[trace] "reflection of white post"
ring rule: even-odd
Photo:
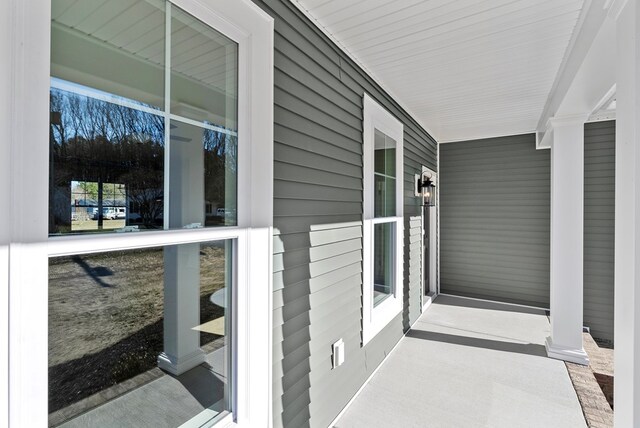
[[[164,351],[158,358],[158,363],[161,368],[178,375],[200,364],[205,361],[205,354],[200,348],[199,331],[193,329],[200,324],[200,262],[199,258],[200,244],[189,244],[164,248],[165,271],[164,278]],[[180,228],[193,223],[204,223],[204,160],[202,143],[203,129],[177,122],[171,122],[177,127],[172,130],[170,161],[170,177],[169,190],[171,197],[171,204],[169,218],[171,228]]]
[[[232,330],[232,325],[234,306],[234,291],[232,287],[234,279],[234,264],[236,258],[233,251],[234,249],[233,241],[227,239],[224,243],[224,253],[225,269],[224,274],[225,296],[224,325],[225,347],[225,353],[223,365],[223,372],[227,377],[226,382],[231,386],[231,363],[233,355],[232,338],[231,334]],[[224,402],[231,405],[230,388],[224,388]]]
[[[637,1],[621,1],[613,1],[611,13],[616,20],[617,46],[616,77],[617,81],[615,207],[615,342],[614,427],[640,427],[640,421],[640,151],[640,6]]]
[[[176,229],[195,223],[204,224],[204,158],[203,139],[204,129],[196,126],[174,121],[170,124],[175,127],[171,132],[170,175],[169,189],[171,204],[169,211],[169,228]]]
[[[588,364],[588,358],[583,348],[582,334],[583,312],[583,200],[584,178],[584,123],[587,116],[565,117],[551,120],[553,127],[553,141],[551,147],[551,254],[550,297],[551,335],[546,339],[547,356],[581,364]]]
[[[237,130],[238,106],[237,102],[238,94],[237,74],[238,48],[236,44],[229,43],[226,47],[225,58],[226,70],[225,75],[226,83],[225,110],[225,127],[229,130]],[[235,147],[237,143],[237,138],[229,135],[225,135],[225,211],[225,216],[224,223],[227,224],[227,218],[231,221],[235,218],[237,219],[237,179],[236,174],[237,148]],[[229,156],[231,152],[234,153],[234,157]]]
[[[165,283],[164,300],[164,351],[158,358],[158,363],[161,368],[173,374],[179,375],[205,361],[205,355],[200,346],[198,330],[192,328],[200,324],[199,296],[200,266],[199,256],[200,244],[189,244],[176,246],[166,247],[164,251],[165,270],[164,279]]]

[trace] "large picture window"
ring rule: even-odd
[[[367,343],[402,310],[402,216],[403,126],[399,121],[366,94],[364,100],[364,227],[363,322],[363,344]]]
[[[49,231],[54,240],[57,235],[237,226],[238,44],[170,2],[134,0],[94,0],[86,2],[52,2],[51,41]],[[71,255],[49,257],[49,425],[80,426],[116,425],[165,427],[210,425],[233,411],[234,307],[235,264],[234,249],[238,238],[192,235],[191,242],[172,243],[168,236],[163,246],[149,247],[149,241],[127,241],[119,251],[105,251],[96,241],[86,240],[84,249],[71,243]]]
[[[18,3],[10,0],[16,13],[8,18],[11,25],[30,28],[7,42],[20,51],[7,68],[22,79],[10,101],[19,120],[11,122],[10,181],[15,190],[8,218],[16,220],[7,253],[11,269],[8,292],[11,296],[9,409],[13,426],[125,426],[148,427],[267,426],[270,420],[271,318],[273,208],[273,19],[249,0],[203,2],[196,0],[97,0]]]

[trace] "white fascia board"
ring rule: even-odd
[[[606,18],[605,0],[586,0],[562,61],[537,125],[537,132],[544,133],[549,119],[557,114],[560,106],[568,93],[588,53]],[[613,49],[614,45],[609,47]]]
[[[520,135],[532,134],[536,132],[535,129],[515,129],[501,132],[485,132],[475,133],[467,135],[461,135],[451,138],[438,141],[438,144],[447,144],[452,143],[472,141],[496,138],[506,137]]]
[[[568,90],[552,116],[559,116],[591,114],[597,109],[598,105],[616,83],[616,72],[615,68],[616,54],[615,23],[610,19],[606,19],[602,25],[581,66],[574,78]]]
[[[536,150],[546,149],[550,149],[552,145],[553,139],[553,129],[548,126],[544,132],[540,133],[536,133]]]
[[[617,20],[620,14],[628,2],[628,0],[606,0],[604,7],[609,12],[609,16],[615,20]]]
[[[615,99],[616,97],[616,85],[614,84],[606,94],[602,98],[597,104],[589,118],[589,122],[594,122],[598,121],[611,120],[615,119],[615,109],[610,109],[608,108]]]

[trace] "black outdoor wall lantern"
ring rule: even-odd
[[[417,186],[417,191],[422,195],[424,204],[426,206],[435,206],[436,202],[436,189],[434,184],[429,177],[422,177],[418,179]]]

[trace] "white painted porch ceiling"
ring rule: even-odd
[[[587,0],[293,0],[371,74],[441,142],[534,132],[568,48],[582,8]]]

